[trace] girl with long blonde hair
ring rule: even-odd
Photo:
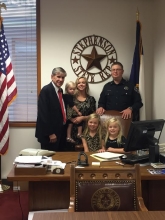
[[[119,119],[113,117],[108,120],[106,128],[107,128],[107,130],[105,138],[105,150],[110,152],[121,153],[125,153],[124,151],[124,147],[126,140],[126,139],[123,135],[122,131],[122,127]]]
[[[100,117],[98,114],[94,113],[89,115],[86,124],[86,126],[83,133],[82,140],[83,145],[85,153],[86,152],[92,151],[94,152],[99,150],[102,149],[104,142],[102,136],[101,122]]]

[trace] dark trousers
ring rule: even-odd
[[[58,137],[56,142],[54,143],[41,143],[41,149],[43,149],[53,151],[57,151],[61,152],[66,150],[66,125],[64,125],[59,136]]]

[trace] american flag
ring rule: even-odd
[[[14,75],[11,61],[7,42],[5,35],[4,30],[3,24],[1,24],[0,37],[0,155],[4,155],[6,152],[8,148],[9,142],[9,124],[8,107],[16,97],[17,95],[17,90],[16,83]]]

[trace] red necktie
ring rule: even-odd
[[[62,112],[63,118],[63,122],[66,123],[66,114],[64,108],[64,103],[63,102],[61,89],[59,89],[58,92],[59,100]]]

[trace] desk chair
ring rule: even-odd
[[[127,119],[123,119],[122,116],[122,115],[119,111],[111,110],[107,110],[109,111],[105,111],[105,112],[101,117],[101,121],[103,129],[106,133],[106,124],[108,120],[109,119],[113,117],[114,117],[120,120],[122,127],[123,134],[126,138],[127,137],[129,129],[131,124],[132,118]]]
[[[78,211],[82,212],[89,211],[133,211],[137,210],[142,211],[148,211],[144,204],[141,191],[141,187],[140,168],[138,164],[133,167],[114,166],[109,168],[99,167],[75,168],[75,164],[71,164],[70,171],[71,169],[70,184],[70,201],[69,212],[73,212]]]

